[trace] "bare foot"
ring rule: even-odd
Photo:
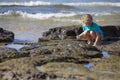
[[[92,42],[88,41],[87,43],[88,45],[92,45]]]

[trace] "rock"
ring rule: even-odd
[[[55,79],[58,77],[54,74],[41,72],[33,73],[26,72],[28,73],[18,73],[11,71],[7,71],[9,72],[2,73],[2,75],[0,79],[4,80],[40,80],[38,79],[42,80],[45,79],[45,80],[49,78],[51,79]],[[2,79],[2,78],[3,78],[4,79]]]
[[[97,47],[90,45],[85,45],[81,47],[84,49],[94,51],[100,51]]]
[[[113,26],[109,29],[113,29],[117,32],[112,32],[108,29],[106,32],[107,28],[102,27],[105,33],[105,38],[106,38],[103,42],[101,46],[94,47],[92,46],[86,45],[86,44],[85,40],[77,41],[74,37],[82,32],[82,30],[80,26],[68,26],[66,27],[53,28],[46,32],[44,34],[43,38],[40,38],[38,43],[31,43],[33,44],[26,43],[23,45],[29,45],[22,48],[18,51],[14,49],[2,47],[0,47],[0,80],[8,79],[15,80],[41,80],[43,79],[48,80],[52,80],[56,79],[61,80],[106,80],[110,79],[114,80],[118,80],[120,79],[119,74],[120,76],[119,70],[120,72],[120,63],[119,65],[120,57],[119,48],[120,48],[119,31],[119,26],[117,27]],[[102,50],[107,52],[110,54],[108,58],[102,56],[101,52]],[[91,67],[90,67],[92,70],[89,69],[84,66],[88,63],[93,63]],[[1,33],[4,30],[0,29]],[[111,32],[111,34],[107,34]],[[99,72],[102,71],[103,73]],[[112,71],[112,76],[111,74]]]
[[[52,54],[52,50],[50,49],[46,49],[36,48],[38,49],[34,49],[30,51],[30,56],[31,56],[44,55]]]
[[[0,42],[12,42],[14,39],[14,33],[10,31],[5,30],[2,28],[0,28]]]
[[[104,35],[105,37],[109,36],[110,37],[120,37],[120,26],[101,26],[102,31],[103,29]]]
[[[2,80],[4,76],[5,79],[11,78],[12,79],[18,80],[16,79],[27,80],[33,80],[46,79],[46,80],[58,79],[63,80],[61,79],[72,80],[77,80],[86,79],[93,80],[97,80],[97,77],[101,77],[103,75],[96,72],[92,72],[85,68],[84,65],[85,64],[91,61],[99,62],[94,59],[98,59],[99,57],[99,61],[104,61],[102,60],[106,58],[101,58],[102,56],[99,49],[96,47],[86,45],[86,42],[82,41],[78,41],[73,39],[67,39],[63,40],[51,40],[47,42],[39,43],[37,44],[40,45],[36,47],[36,46],[31,45],[27,47],[27,46],[21,49],[18,56],[23,52],[26,52],[27,56],[22,56],[24,57],[18,58],[10,59],[6,61],[0,63],[0,74],[2,78],[1,78]],[[110,44],[104,45],[102,45],[103,49],[109,50],[112,49],[116,51],[119,46],[119,41],[115,41],[115,42]],[[114,63],[120,58],[116,58],[117,60],[109,58],[106,63],[111,60],[111,62],[115,62]],[[101,66],[101,64],[96,64],[98,67],[94,67],[93,66],[94,70],[99,69],[99,65]],[[112,70],[119,70],[119,65],[116,66],[115,64],[114,64],[117,68],[118,69],[114,68],[110,71],[112,72]],[[103,79],[109,76],[105,75],[105,73]],[[110,61],[109,64],[110,68],[112,68]],[[12,73],[9,73],[9,71],[12,71]],[[3,50],[2,47],[0,51]],[[1,74],[3,73],[8,73],[6,74]],[[6,76],[9,74],[10,74],[10,76]],[[106,70],[105,68],[102,69]],[[116,50],[114,49],[115,47],[116,49]],[[115,63],[118,64],[118,63],[119,62]],[[104,66],[103,64],[102,66]],[[14,74],[14,78],[13,76]],[[117,79],[119,80],[119,78]],[[30,54],[27,54],[28,53]],[[113,61],[114,60],[116,61]]]
[[[10,60],[8,59],[18,57],[19,53],[18,54],[17,50],[10,48],[4,47],[0,47],[0,62],[4,60]]]
[[[21,51],[27,51],[40,47],[38,46],[29,45],[29,46],[22,47],[20,50]]]
[[[49,39],[54,39],[52,40],[57,39],[63,39],[61,40],[68,38],[75,38],[75,36],[80,34],[82,32],[82,28],[81,25],[75,25],[71,26],[64,26],[60,27],[52,28],[47,31],[43,33],[43,37]],[[120,37],[120,26],[101,26],[101,30],[102,29],[104,33],[104,37]]]
[[[13,72],[9,71],[10,72],[6,72],[3,77],[3,79],[8,80],[12,80],[15,74]]]
[[[109,54],[112,55],[120,56],[120,50],[115,50],[111,51],[108,51]]]
[[[114,40],[116,41],[112,40],[110,41],[104,41],[107,42],[102,44],[104,45],[101,45],[101,47],[103,51],[107,51],[109,53],[110,51],[110,55],[111,54],[115,55],[113,54],[119,55],[120,51],[120,40],[116,40],[118,41]]]
[[[92,70],[96,71],[96,72],[99,71],[101,73],[115,74],[116,75],[118,74],[119,75],[120,74],[119,71],[120,71],[120,67],[119,66],[120,66],[119,61],[120,61],[120,56],[114,56],[114,55],[109,56],[108,58],[106,58],[100,61],[99,63],[103,63],[103,64],[96,64],[96,65],[92,66]],[[119,76],[120,77],[120,76]]]
[[[73,38],[77,35],[81,33],[82,32],[82,28],[78,25],[78,26],[73,25],[75,26],[71,26],[63,27],[65,26],[54,28],[49,29],[49,31],[43,33],[43,37],[46,38],[51,39],[55,40],[53,39],[60,39]]]
[[[3,32],[3,28],[0,28],[0,32]]]
[[[102,55],[100,51],[99,49],[98,51],[98,48],[91,46],[92,47],[84,45],[87,43],[83,43],[81,40],[81,42],[79,41],[75,41],[71,39],[72,40],[67,39],[69,40],[65,39],[67,40],[61,40],[63,41],[59,40],[56,41],[52,40],[49,42],[40,43],[39,46],[36,47],[31,45],[32,46],[24,47],[21,49],[20,50],[22,53],[22,55],[28,54],[26,55],[31,56],[45,55],[43,56],[47,55],[51,55],[56,56],[54,55],[58,56],[56,55],[63,57],[69,56],[70,57],[73,55],[79,55],[81,57],[97,58],[100,57],[98,58],[102,57]]]
[[[39,38],[38,42],[44,42],[49,41],[49,39],[43,38]]]

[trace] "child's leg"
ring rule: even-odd
[[[98,45],[100,41],[100,39],[101,37],[99,33],[96,33],[95,41],[93,45],[94,46]]]
[[[84,37],[87,37],[89,35],[89,31],[85,31],[80,34],[81,35],[76,36],[76,39],[79,40]]]
[[[96,33],[94,31],[90,31],[91,41],[94,42],[96,38]]]
[[[88,44],[92,44],[95,38],[96,37],[95,32],[91,31],[90,30],[88,37]]]

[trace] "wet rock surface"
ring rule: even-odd
[[[22,43],[28,45],[24,47],[19,50],[16,50],[12,48],[2,47],[0,47],[0,79],[3,80],[119,80],[120,78],[120,62],[119,64],[120,58],[120,50],[119,27],[114,27],[116,32],[112,32],[111,36],[107,33],[112,31],[108,28],[108,32],[105,32],[105,38],[103,41],[101,46],[98,46],[94,47],[86,44],[86,40],[76,41],[75,36],[81,32],[81,28],[76,27],[72,25],[72,28],[56,28],[50,29],[50,31],[43,33],[43,38],[40,38],[39,42],[33,43]],[[101,51],[107,51],[109,55],[105,58]],[[89,63],[93,63],[92,64],[89,68],[84,66]],[[65,36],[58,35],[62,32],[66,34]],[[102,29],[107,30],[107,28],[105,28],[110,26],[103,27],[106,27]],[[54,34],[58,36],[53,36],[53,34]],[[114,28],[109,28],[112,29]]]
[[[10,58],[14,58],[18,56],[18,54],[17,50],[10,48],[4,47],[0,47],[0,62],[4,61],[5,60],[9,60]]]

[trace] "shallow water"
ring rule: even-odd
[[[95,64],[92,62],[90,62],[86,64],[85,63],[84,67],[88,68],[90,71],[95,72],[106,74],[116,74],[114,72],[108,71],[103,71],[91,69],[91,67]],[[103,57],[109,57],[109,53],[104,51],[102,51],[101,54],[103,54]],[[98,62],[96,65],[99,64]]]
[[[9,44],[4,47],[13,48],[17,50],[18,50],[25,46],[26,45],[14,44]]]
[[[91,62],[88,63],[83,66],[87,68],[90,69],[92,67],[93,63]]]
[[[103,57],[108,57],[109,55],[109,53],[104,51],[102,51]]]
[[[89,69],[93,66],[93,62],[90,62],[84,65],[84,66]],[[101,51],[101,54],[103,54],[103,57],[108,57],[109,55],[109,53],[105,51]]]

